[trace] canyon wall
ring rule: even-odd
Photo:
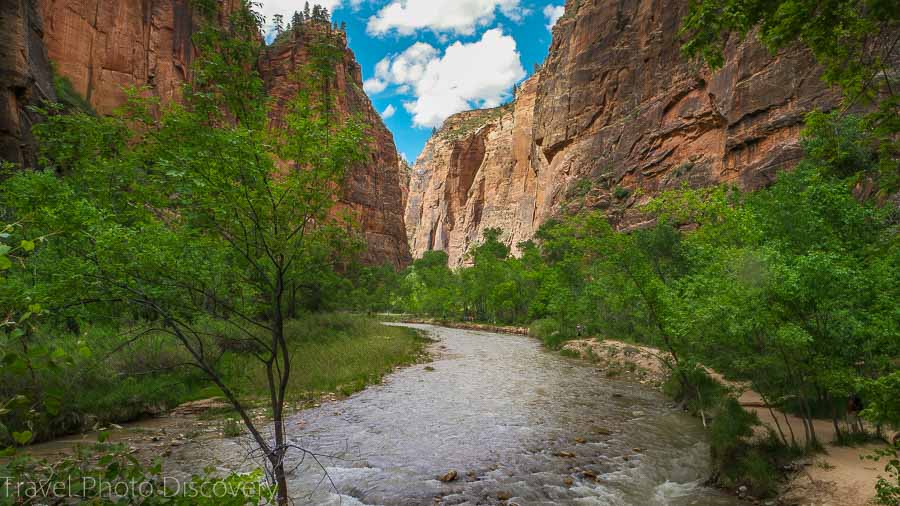
[[[412,170],[406,209],[406,227],[411,251],[416,259],[429,250],[447,250],[452,266],[461,263],[470,246],[478,243],[485,228],[498,227],[504,230],[503,238],[513,244],[531,237],[536,219],[536,175],[531,164],[533,115],[539,75],[523,82],[513,103],[494,109],[468,111],[448,118],[440,130],[429,140]]]
[[[0,112],[0,157],[19,163],[33,162],[33,143],[29,135],[32,117],[28,115],[25,106],[53,96],[52,78],[47,56],[59,74],[69,80],[75,92],[82,97],[100,114],[109,114],[126,100],[125,87],[144,87],[164,103],[180,99],[182,85],[191,78],[191,64],[197,53],[191,39],[201,23],[187,0],[4,0],[0,13],[0,41],[0,75],[4,75],[3,101]],[[369,245],[367,261],[404,266],[410,259],[403,219],[403,191],[400,186],[399,162],[392,136],[362,90],[360,70],[343,34],[335,32],[343,55],[335,70],[335,97],[341,114],[354,114],[361,118],[372,141],[368,161],[350,170],[343,190],[342,205],[354,212]],[[288,95],[296,90],[290,82],[291,72],[305,61],[309,37],[299,37],[277,47],[264,48],[259,63],[259,70],[276,104],[283,105]],[[241,4],[238,0],[218,0],[220,24]],[[276,122],[281,112],[277,106],[272,110]]]
[[[640,226],[644,218],[635,208],[663,189],[729,183],[749,191],[770,183],[778,171],[792,166],[802,156],[799,135],[805,113],[817,108],[827,110],[838,104],[839,92],[824,85],[810,53],[795,48],[772,55],[751,36],[745,41],[728,44],[723,68],[715,72],[680,55],[679,25],[688,5],[687,0],[566,0],[566,14],[556,23],[548,56],[541,70],[521,87],[514,103],[497,115],[478,110],[451,117],[428,144],[415,165],[407,208],[407,230],[414,258],[431,249],[447,250],[454,266],[464,261],[464,254],[486,228],[499,227],[510,246],[530,237],[543,222],[557,214],[585,208],[604,209],[621,228]]]
[[[50,58],[59,74],[68,78],[76,92],[88,101],[99,114],[109,114],[126,100],[125,87],[144,87],[164,102],[179,99],[182,85],[190,76],[192,60],[195,55],[192,37],[200,22],[193,12],[189,0],[37,0],[45,27],[44,41]],[[219,22],[224,23],[227,17],[240,3],[236,0],[219,0]]]
[[[18,165],[34,163],[36,157],[34,141],[31,135],[31,127],[38,118],[27,108],[39,105],[43,100],[56,100],[47,54],[43,43],[44,33],[43,23],[33,0],[3,0],[0,4],[0,149],[0,161],[6,160]]]
[[[300,69],[310,61],[309,49],[314,45],[324,41],[340,49],[341,55],[335,69],[331,91],[338,116],[345,118],[353,116],[361,120],[370,139],[366,162],[350,169],[343,188],[342,207],[351,211],[364,234],[368,245],[364,260],[372,264],[389,263],[397,267],[403,267],[411,261],[407,243],[403,215],[405,198],[401,175],[401,159],[395,146],[393,136],[383,123],[380,116],[363,90],[361,71],[353,53],[348,47],[345,33],[320,23],[307,23],[305,30],[265,49],[261,55],[259,68],[268,92],[274,103],[272,120],[277,122],[290,99],[296,95],[298,87],[295,77]]]

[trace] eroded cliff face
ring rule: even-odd
[[[4,77],[4,100],[0,110],[0,157],[18,162],[28,157],[33,144],[28,135],[31,118],[25,114],[25,105],[46,98],[53,88],[47,54],[59,74],[69,79],[75,91],[87,100],[99,114],[109,114],[126,101],[125,87],[142,87],[165,103],[180,99],[182,86],[191,76],[191,64],[197,53],[191,39],[201,24],[187,0],[5,0],[0,9],[3,45],[0,49],[0,70]],[[403,219],[403,193],[400,186],[398,157],[392,136],[362,90],[360,70],[343,34],[335,32],[343,55],[335,70],[334,96],[340,115],[356,114],[362,119],[372,140],[369,161],[350,170],[343,191],[342,205],[352,210],[364,233],[369,246],[367,261],[404,266],[410,259]],[[296,89],[290,74],[308,58],[309,37],[300,37],[288,43],[263,50],[259,64],[259,70],[276,104],[272,116],[276,122],[283,111],[279,108]],[[238,0],[218,0],[220,24],[241,4]]]
[[[164,102],[179,99],[182,84],[189,78],[194,52],[192,36],[199,25],[188,0],[37,0],[45,27],[44,41],[49,55],[59,73],[70,80],[75,91],[85,98],[99,114],[109,114],[126,100],[125,87],[145,87]],[[222,21],[239,3],[235,0],[219,0]]]
[[[342,205],[353,213],[365,236],[368,248],[364,259],[373,264],[390,263],[401,268],[409,263],[410,256],[403,219],[404,201],[400,170],[401,162],[392,135],[362,89],[361,69],[352,52],[347,46],[346,35],[323,24],[310,23],[302,33],[291,40],[266,48],[260,58],[260,69],[269,95],[275,103],[272,120],[277,122],[288,101],[296,95],[298,86],[296,76],[301,67],[310,61],[309,51],[318,38],[324,37],[342,51],[329,88],[338,117],[355,116],[362,121],[370,140],[366,162],[350,169],[343,188]]]
[[[729,182],[748,190],[769,184],[778,171],[790,167],[803,155],[798,140],[804,114],[816,108],[828,110],[838,103],[839,92],[824,85],[809,53],[791,49],[773,56],[751,37],[747,41],[728,45],[724,67],[715,73],[680,56],[678,30],[688,4],[686,0],[566,0],[566,13],[555,26],[550,51],[541,72],[522,88],[535,87],[534,92],[519,92],[509,124],[489,118],[452,143],[442,140],[446,129],[459,120],[452,117],[416,163],[407,212],[407,227],[414,258],[429,249],[447,249],[455,265],[484,228],[500,227],[511,246],[530,236],[545,220],[558,213],[587,207],[605,209],[620,227],[639,226],[643,219],[634,207],[662,191],[687,184],[693,187]],[[506,168],[505,180],[480,197],[481,189],[475,184],[460,206],[449,197],[450,178],[454,170],[452,150],[478,138],[486,143],[485,151],[498,154],[479,168],[487,177]],[[530,152],[502,155],[508,149]]]
[[[497,227],[505,231],[504,237],[514,248],[518,242],[530,238],[534,231],[536,202],[536,175],[532,168],[532,132],[533,114],[539,77],[533,77],[520,85],[515,102],[495,109],[470,111],[458,114],[448,119],[438,133],[429,140],[413,168],[406,210],[406,226],[411,250],[416,258],[428,250],[447,250],[452,265],[463,263],[469,247],[478,242],[486,228]]]
[[[44,32],[40,16],[33,0],[4,0],[0,5],[0,69],[0,135],[0,160],[6,160],[19,165],[34,163],[36,154],[30,128],[38,118],[28,110],[29,106],[39,105],[43,100],[55,100],[51,70],[43,42]]]

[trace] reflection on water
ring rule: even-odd
[[[661,395],[646,387],[607,379],[589,364],[544,351],[537,341],[524,337],[410,324],[430,332],[439,342],[432,346],[436,356],[429,372],[423,364],[399,371],[381,385],[370,388],[348,399],[294,415],[287,425],[294,442],[317,453],[331,455],[322,459],[333,487],[316,464],[308,459],[291,474],[292,491],[301,502],[345,504],[493,504],[504,501],[521,504],[684,505],[732,505],[740,502],[701,485],[708,474],[708,449],[698,422],[672,409]],[[448,484],[438,480],[439,476],[456,469],[460,478]]]

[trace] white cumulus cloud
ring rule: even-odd
[[[552,30],[558,19],[564,15],[566,6],[562,5],[557,6],[549,5],[544,8],[543,13],[548,22],[547,27],[548,30]]]
[[[375,67],[375,76],[364,81],[364,90],[368,93],[376,94],[385,90],[389,84],[400,85],[398,93],[407,94],[411,91],[409,84],[417,82],[422,79],[427,65],[438,56],[438,50],[427,43],[417,42],[398,55],[391,55],[378,62]]]
[[[368,94],[372,95],[380,93],[387,88],[387,83],[384,81],[375,78],[371,78],[364,81],[363,86],[364,91]]]
[[[474,34],[476,27],[487,27],[493,22],[497,9],[512,20],[520,20],[525,14],[525,10],[520,5],[520,0],[393,0],[368,20],[367,30],[370,34],[381,35],[394,31],[402,35],[410,35],[419,30],[427,29],[439,33],[451,32],[456,34],[469,35]]]
[[[389,104],[381,114],[382,118],[387,119],[393,117],[396,111],[395,107],[393,105]]]
[[[525,76],[515,40],[498,29],[492,29],[485,32],[480,40],[470,43],[455,42],[442,53],[429,44],[417,42],[399,54],[388,56],[376,65],[375,76],[367,81],[367,91],[382,91],[389,86],[395,86],[397,92],[412,95],[411,100],[404,103],[404,108],[411,114],[415,127],[439,127],[447,117],[458,112],[474,108],[496,107],[509,97],[511,87]]]

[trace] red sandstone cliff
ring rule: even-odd
[[[371,263],[390,263],[400,268],[409,263],[410,257],[403,217],[405,199],[400,177],[400,160],[392,135],[362,89],[361,69],[352,52],[347,46],[346,35],[340,31],[332,31],[328,25],[310,22],[304,31],[264,50],[260,60],[260,72],[264,79],[268,95],[275,101],[273,121],[277,121],[284,105],[296,94],[298,85],[293,77],[301,67],[309,61],[309,50],[316,37],[324,36],[341,50],[342,57],[336,67],[331,85],[336,109],[342,118],[354,115],[362,120],[370,139],[368,159],[365,163],[350,170],[343,188],[342,204],[352,211],[365,235],[368,246],[365,259]]]
[[[511,245],[528,238],[546,219],[566,209],[588,207],[605,209],[623,227],[638,225],[641,218],[632,206],[665,189],[730,182],[749,190],[768,184],[778,170],[792,166],[803,153],[797,141],[805,112],[835,107],[839,94],[824,85],[809,53],[799,50],[784,51],[774,56],[753,40],[729,45],[724,67],[715,73],[680,56],[678,28],[687,8],[687,0],[567,0],[565,15],[557,22],[547,60],[540,72],[522,87],[515,104],[498,118],[481,111],[453,116],[430,142],[416,164],[406,211],[408,235],[414,258],[431,248],[448,250],[453,264],[458,264],[469,245],[488,227],[500,227]],[[463,134],[450,138],[447,134],[467,120],[471,123]],[[468,149],[473,151],[465,158],[453,153]],[[454,184],[458,174],[467,185]]]
[[[28,110],[29,106],[39,105],[43,100],[56,100],[47,54],[43,44],[44,28],[33,0],[3,0],[0,4],[0,148],[0,160],[7,160],[17,164],[32,164],[35,160],[34,143],[31,134],[31,126],[38,118]]]
[[[86,99],[98,113],[107,114],[125,102],[124,86],[145,87],[164,102],[179,99],[183,83],[190,79],[191,63],[196,54],[191,38],[199,25],[188,0],[4,0],[0,12],[0,41],[0,75],[4,76],[3,101],[0,105],[0,157],[20,163],[28,161],[33,146],[29,134],[31,117],[27,113],[25,106],[53,96],[48,56],[59,74],[68,78],[76,92]],[[392,136],[363,92],[359,67],[342,37],[343,58],[335,70],[336,100],[341,113],[360,115],[372,139],[370,161],[350,171],[344,189],[342,203],[354,211],[368,242],[368,261],[403,266],[410,260],[403,220],[403,192],[400,187],[398,157]],[[258,67],[269,90],[279,104],[292,89],[287,75],[306,58],[307,38],[302,37],[288,44],[264,50]],[[237,0],[218,0],[221,21],[240,4]],[[273,113],[275,120],[280,113],[276,107]]]
[[[191,38],[198,24],[188,0],[37,0],[45,27],[44,41],[50,58],[59,73],[70,80],[76,92],[86,99],[98,113],[107,114],[125,101],[124,88],[129,86],[146,87],[163,101],[175,100],[180,96],[181,86],[190,76],[191,63],[195,53]],[[222,19],[237,6],[237,0],[219,0]]]

